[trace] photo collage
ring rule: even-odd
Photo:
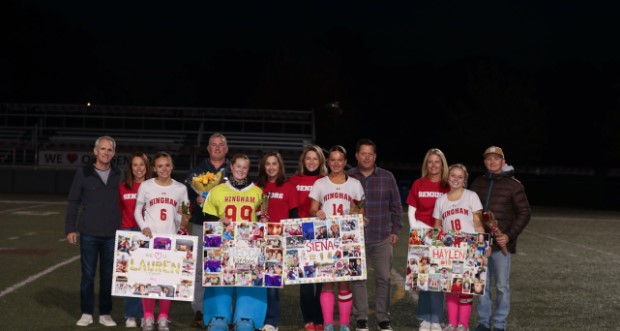
[[[196,255],[198,238],[194,236],[166,235],[153,234],[153,238],[149,238],[136,231],[120,231],[116,231],[115,247],[115,254],[112,295],[119,296],[151,298],[163,298],[181,301],[193,301],[193,296]]]
[[[363,221],[361,215],[356,214],[347,216],[329,217],[323,221],[315,218],[293,219],[283,220],[285,248],[286,252],[285,256],[286,284],[319,283],[366,279],[366,272],[363,227]]]
[[[283,287],[283,248],[281,240],[282,228],[279,223],[241,222],[232,222],[227,225],[217,222],[204,222],[203,274],[203,286],[275,287],[279,288]]]
[[[458,231],[427,228],[411,228],[410,233],[405,284],[405,290],[415,290],[460,293],[476,295],[483,295],[486,287],[486,276],[488,257],[490,253],[491,236],[486,233],[466,233]]]

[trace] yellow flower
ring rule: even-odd
[[[197,193],[202,194],[203,192],[207,192],[220,183],[222,179],[222,172],[218,172],[215,174],[210,172],[206,172],[198,175],[192,178],[191,185]]]

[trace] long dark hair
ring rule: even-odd
[[[132,169],[133,158],[140,158],[144,162],[146,169],[144,181],[145,180],[152,178],[153,172],[148,156],[144,153],[138,152],[132,155],[129,160],[125,173],[125,177],[124,184],[127,188],[132,189],[135,182],[135,180]]]
[[[264,154],[259,164],[258,178],[257,185],[262,188],[267,184],[268,180],[268,176],[266,172],[266,163],[268,158],[272,156],[276,158],[279,165],[278,173],[277,173],[275,182],[278,187],[282,185],[286,182],[287,178],[285,173],[283,159],[279,152],[274,151],[272,152],[268,152]]]

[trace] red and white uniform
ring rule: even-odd
[[[134,212],[136,204],[137,194],[139,188],[142,182],[134,182],[132,189],[126,187],[125,183],[121,183],[119,190],[119,199],[121,210],[122,221],[120,229],[127,229],[139,227],[134,217]]]
[[[283,185],[279,186],[271,182],[267,182],[263,188],[263,192],[269,194],[269,204],[267,213],[269,217],[269,222],[279,222],[283,219],[289,218],[289,210],[293,209],[298,207],[297,193],[294,186],[290,182],[285,182]]]
[[[328,176],[321,178],[316,181],[309,195],[310,198],[319,202],[322,210],[324,211],[327,216],[337,216],[348,215],[350,211],[352,201],[358,202],[364,199],[365,197],[363,188],[359,180],[349,176],[344,184],[336,184],[330,181]]]
[[[186,186],[172,179],[172,184],[168,186],[162,186],[156,183],[154,178],[146,181],[139,187],[134,214],[136,220],[141,229],[150,228],[152,233],[172,234],[176,234],[180,225],[182,215],[177,212],[182,202],[189,202]],[[144,207],[144,214],[141,212]]]
[[[322,177],[321,175],[312,176],[304,175],[294,175],[289,179],[289,183],[293,185],[297,193],[298,204],[298,216],[301,218],[310,217],[309,212],[311,204],[311,199],[308,198],[310,192],[314,184],[318,179]]]
[[[455,201],[448,200],[448,195],[446,194],[442,196],[436,201],[433,213],[433,218],[442,220],[442,228],[449,230],[456,230],[474,234],[476,232],[473,221],[474,211],[482,210],[483,207],[477,194],[471,190],[465,189],[462,194],[459,200]]]
[[[414,181],[406,201],[407,204],[416,208],[415,215],[416,220],[421,221],[430,227],[434,227],[434,220],[432,213],[437,199],[450,190],[449,186],[442,187],[441,182],[433,182],[425,177]]]

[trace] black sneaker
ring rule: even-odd
[[[377,328],[381,331],[391,331],[393,330],[391,326],[389,319],[388,321],[383,321],[378,323],[379,327]]]
[[[356,325],[356,331],[368,331],[368,325],[367,320],[357,320]]]

